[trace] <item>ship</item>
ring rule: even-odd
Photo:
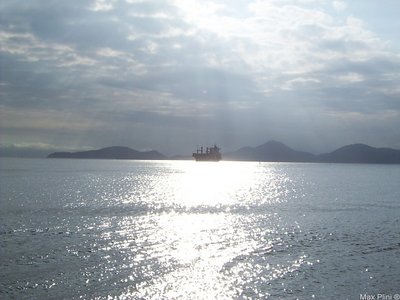
[[[196,161],[220,161],[222,157],[220,151],[219,153],[220,148],[219,148],[215,145],[212,147],[206,147],[204,152],[204,147],[202,146],[199,148],[197,148],[197,151],[192,155]]]

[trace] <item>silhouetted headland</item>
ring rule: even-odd
[[[315,155],[306,152],[294,150],[282,143],[277,141],[270,141],[266,143],[261,145],[254,148],[250,147],[244,147],[234,152],[224,154],[224,159],[229,160],[259,161],[284,162],[311,162],[315,161]]]
[[[55,152],[48,155],[47,158],[65,158],[104,159],[127,159],[150,160],[161,160],[167,157],[157,151],[143,151],[145,152],[135,150],[128,147],[116,146],[95,150],[76,152]]]
[[[389,148],[376,148],[363,144],[352,144],[340,148],[330,153],[322,154],[318,156],[318,160],[323,162],[340,163],[378,163],[385,164],[396,163],[396,164],[400,163],[400,150],[397,150]]]
[[[370,163],[393,164],[400,164],[400,150],[388,148],[376,148],[362,144],[354,144],[345,146],[331,152],[317,155],[302,151],[298,151],[291,148],[280,142],[274,141],[270,141],[254,148],[250,147],[245,147],[233,152],[224,154],[224,160],[230,160],[253,161],[280,162],[317,162],[340,163]]]

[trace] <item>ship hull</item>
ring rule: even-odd
[[[193,153],[193,156],[196,161],[210,161],[217,162],[221,160],[221,156],[219,155],[215,155],[203,154]]]

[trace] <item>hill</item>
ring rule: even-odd
[[[328,153],[316,155],[307,152],[295,150],[280,142],[276,141],[270,141],[256,147],[245,147],[233,152],[223,154],[223,160],[244,161],[288,162],[317,162],[340,163],[368,163],[391,164],[400,164],[400,150],[388,148],[376,148],[362,144],[354,144],[345,146]],[[115,146],[96,150],[76,152],[55,152],[48,155],[47,158],[74,158],[97,159],[129,159],[152,160],[159,160],[168,159],[166,156],[157,151],[138,151],[127,147]],[[169,159],[175,159],[179,160],[192,158],[188,156],[174,156]]]
[[[282,143],[277,141],[269,141],[266,143],[261,145],[254,148],[250,147],[245,147],[238,150],[234,152],[228,153],[223,156],[225,160],[233,160],[256,161],[286,162],[312,162],[316,160],[316,158],[313,154],[306,152],[294,150]]]
[[[329,153],[321,154],[318,157],[318,161],[324,162],[341,163],[384,163],[388,164],[393,163],[397,164],[400,163],[400,150],[397,150],[389,148],[376,148],[363,144],[352,144],[340,148],[334,151]]]
[[[135,150],[127,147],[118,146],[114,146],[95,150],[76,152],[55,152],[48,155],[47,158],[74,158],[97,159],[133,159],[154,160],[158,160],[167,159],[164,155],[156,151],[146,151],[144,152]]]
[[[316,155],[307,152],[299,151],[293,149],[280,142],[274,141],[270,141],[254,148],[250,147],[244,147],[234,152],[224,154],[222,159],[227,160],[260,161],[279,162],[317,162],[340,163],[367,163],[390,164],[400,164],[400,150],[388,148],[376,148],[362,144],[354,144],[345,146],[328,153]]]

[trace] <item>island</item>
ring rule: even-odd
[[[163,160],[167,158],[167,157],[155,150],[149,151],[139,151],[132,149],[128,147],[118,146],[113,146],[95,150],[84,151],[76,152],[55,152],[48,155],[47,158],[65,158],[88,159],[117,159],[156,160]]]
[[[377,148],[362,144],[353,144],[345,146],[328,153],[318,154],[317,155],[302,151],[295,150],[278,141],[267,141],[269,142],[256,147],[244,147],[234,152],[223,154],[224,160],[247,161],[285,162],[310,162],[333,163],[364,163],[387,164],[400,164],[400,150],[388,148]]]

